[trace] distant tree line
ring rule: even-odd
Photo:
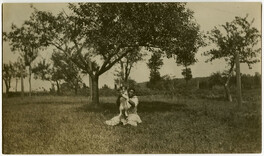
[[[212,89],[215,87],[223,87],[224,89],[224,83],[227,78],[227,76],[222,76],[220,72],[216,72],[218,73],[213,73],[211,76],[204,80],[200,81],[199,86],[200,89]],[[260,75],[257,71],[255,74],[256,75],[242,74],[241,75],[241,80],[242,88],[245,89],[252,89],[261,88],[261,73]],[[230,79],[230,86],[234,88],[236,85],[236,78],[233,74]]]

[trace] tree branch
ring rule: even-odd
[[[128,72],[129,68],[129,61],[131,60],[127,59],[126,62],[125,71],[124,80],[127,81],[129,73],[129,70]]]
[[[103,69],[102,67],[98,74],[101,75],[102,74],[111,68],[116,62],[120,61],[123,57],[127,55],[128,51],[124,53],[117,58],[117,59],[112,62],[108,64],[109,65],[104,67]]]
[[[132,64],[134,63],[131,63],[128,70],[127,78],[127,80],[129,76],[133,65]]]
[[[111,54],[110,56],[110,53],[108,57],[107,60],[103,54],[103,56],[105,59],[104,63],[103,64],[99,70],[98,74],[100,75],[106,71],[103,71],[107,65],[113,57],[114,56],[117,54],[119,53],[117,52],[119,52],[121,48],[119,47],[118,46],[115,52],[116,53]]]

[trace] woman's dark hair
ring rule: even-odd
[[[132,90],[135,92],[135,89],[134,88],[130,88],[129,87],[128,92]]]

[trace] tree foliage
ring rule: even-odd
[[[253,19],[251,22],[248,21],[247,16],[244,18],[240,17],[236,17],[234,18],[236,19],[231,22],[226,22],[226,24],[225,25],[221,25],[220,28],[215,27],[212,31],[208,33],[210,34],[208,37],[211,42],[216,45],[216,48],[214,48],[204,53],[206,57],[207,56],[210,56],[210,59],[207,61],[212,61],[216,59],[219,59],[224,58],[224,60],[228,63],[229,67],[233,67],[234,66],[236,51],[239,51],[240,63],[245,63],[249,66],[260,61],[258,56],[259,52],[260,54],[261,48],[255,48],[257,45],[261,36],[258,31],[255,27],[251,27],[254,21]]]
[[[43,60],[39,62],[32,68],[32,72],[34,73],[34,77],[35,79],[39,79],[43,80],[50,81],[52,85],[52,88],[56,83],[57,89],[57,94],[60,94],[60,84],[64,77],[63,75],[63,71],[60,70],[52,64],[47,62],[46,60]]]
[[[149,67],[150,71],[150,79],[147,85],[148,87],[153,89],[156,88],[157,88],[157,83],[161,80],[161,76],[159,70],[163,64],[163,61],[161,57],[162,57],[161,53],[157,52],[154,52],[148,62],[147,65]]]
[[[51,81],[52,83],[56,83],[57,87],[57,91],[59,95],[60,93],[60,89],[61,81],[63,81],[68,84],[67,85],[69,89],[70,88],[74,90],[77,95],[77,91],[82,83],[81,73],[80,72],[76,65],[72,62],[70,60],[64,53],[59,53],[55,51],[54,52],[51,58],[52,64],[48,63],[44,60],[40,61],[33,69],[33,73],[35,74],[35,79],[39,78],[39,79]]]
[[[15,77],[19,78],[23,77],[24,79],[27,75],[26,68],[24,64],[22,59],[19,57],[16,62],[13,63],[14,68],[15,72]]]
[[[68,85],[70,89],[71,87],[75,92],[76,95],[77,93],[77,92],[80,87],[83,83],[82,82],[81,72],[80,72],[78,67],[72,62],[70,60],[64,53],[54,52],[51,59],[52,59],[55,70],[58,74],[57,75],[54,73],[53,79],[59,78],[63,79]]]
[[[34,77],[35,79],[48,80],[49,82],[50,78],[50,65],[52,64],[47,63],[47,61],[45,60],[43,60],[39,62],[32,68],[32,72],[34,73]]]
[[[29,66],[33,60],[37,57],[38,51],[38,50],[43,48],[43,46],[44,46],[40,35],[32,31],[32,26],[31,26],[29,21],[25,21],[21,27],[17,27],[16,25],[12,24],[10,32],[5,32],[3,33],[4,41],[8,41],[11,47],[11,50],[15,52],[20,52],[20,54],[23,59],[26,66]]]

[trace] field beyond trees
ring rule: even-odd
[[[105,125],[103,122],[118,114],[118,111],[115,104],[116,97],[100,97],[100,102],[101,106],[98,110],[91,107],[89,98],[85,96],[38,96],[26,97],[22,99],[18,97],[3,98],[2,104],[3,148],[3,154],[112,154],[116,153],[121,154],[129,154],[140,153],[144,154],[187,153],[261,153],[261,89],[251,89],[243,91],[243,105],[241,109],[237,109],[236,102],[227,102],[213,97],[209,98],[201,98],[195,95],[191,96],[179,96],[172,98],[160,95],[150,96],[139,96],[140,104],[138,110],[139,115],[144,122],[136,127],[119,125],[114,127]]]

